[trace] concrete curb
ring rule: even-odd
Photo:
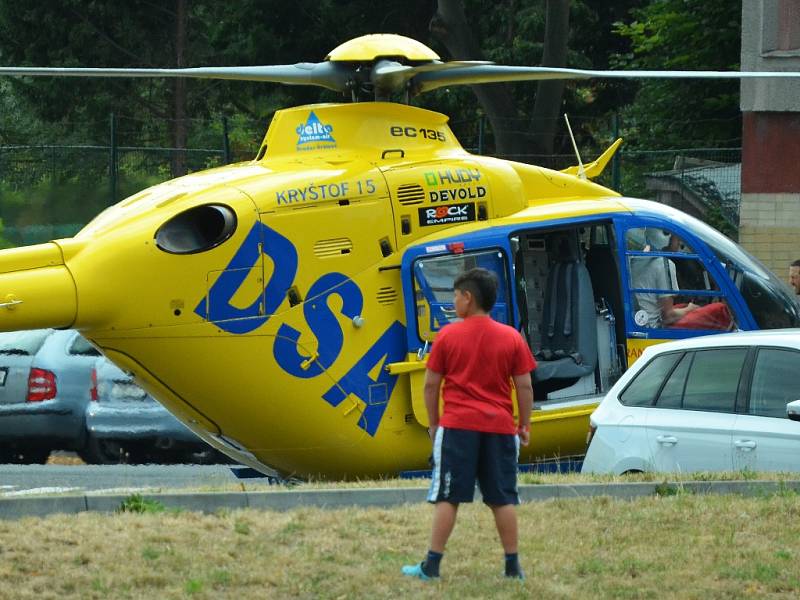
[[[142,493],[143,498],[156,501],[168,508],[211,513],[221,510],[231,510],[248,508],[279,511],[290,510],[302,507],[336,508],[351,507],[388,507],[426,502],[426,488],[374,488],[359,489],[259,492],[198,492],[154,494]],[[800,494],[800,480],[782,481],[742,481],[609,483],[521,485],[519,489],[521,502],[598,497],[602,496],[620,500],[628,500],[645,497],[670,496],[679,494],[765,496],[788,492]],[[87,494],[83,495],[44,496],[20,498],[0,498],[0,519],[16,519],[24,517],[41,517],[53,514],[76,514],[84,512],[115,512],[130,495]]]

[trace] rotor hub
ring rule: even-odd
[[[394,34],[370,34],[350,40],[339,45],[326,56],[326,60],[333,62],[359,62],[363,63],[372,62],[380,58],[403,58],[410,62],[438,61],[440,57],[432,50],[417,40]]]

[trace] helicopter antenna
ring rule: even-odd
[[[567,127],[574,151],[576,155],[579,166],[577,176],[581,179],[587,179],[585,171],[577,146],[571,127],[568,115],[564,112],[564,116]]]

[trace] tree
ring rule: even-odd
[[[741,3],[724,0],[706,0],[702,2],[690,2],[686,0],[653,0],[643,7],[633,10],[629,21],[616,23],[615,32],[631,41],[631,52],[617,54],[613,63],[618,68],[639,69],[732,70],[739,69],[741,26]],[[641,83],[635,100],[624,112],[624,120],[631,131],[633,144],[648,148],[683,148],[698,144],[730,146],[739,145],[741,140],[741,117],[739,107],[739,81],[687,80],[652,80]]]
[[[532,115],[534,153],[539,154],[553,154],[557,119],[560,111],[565,82],[561,80],[539,82]],[[546,0],[546,19],[541,66],[556,67],[566,66],[568,36],[569,32],[569,0]]]
[[[462,0],[439,0],[437,13],[433,17],[429,25],[432,35],[445,45],[453,59],[464,60],[484,60],[484,56],[474,38],[470,27],[467,23]],[[516,105],[507,84],[486,84],[471,87],[492,124],[495,136],[496,152],[504,154],[521,154],[524,150],[524,140],[505,125],[506,121],[519,117]]]
[[[539,82],[533,113],[533,135],[526,139],[506,124],[520,119],[520,114],[508,84],[474,85],[473,90],[492,124],[495,135],[496,152],[512,156],[532,152],[536,154],[552,153],[556,128],[554,120],[560,110],[563,94],[564,82]],[[438,9],[430,24],[431,33],[446,46],[452,58],[464,60],[482,60],[484,56],[474,38],[466,19],[463,2],[459,0],[439,0]],[[541,64],[545,66],[565,66],[569,23],[569,0],[547,0],[545,11],[544,49]],[[516,0],[504,3],[508,21],[512,23],[517,7]]]

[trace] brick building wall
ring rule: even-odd
[[[741,90],[741,108],[743,112],[742,183],[739,242],[780,277],[788,281],[788,264],[800,257],[800,80],[759,79],[742,81]],[[800,71],[800,0],[748,0],[742,3],[742,44],[741,57],[742,71]]]
[[[788,264],[800,257],[800,194],[751,193],[743,194],[740,215],[739,243],[758,258],[775,273],[788,281]]]

